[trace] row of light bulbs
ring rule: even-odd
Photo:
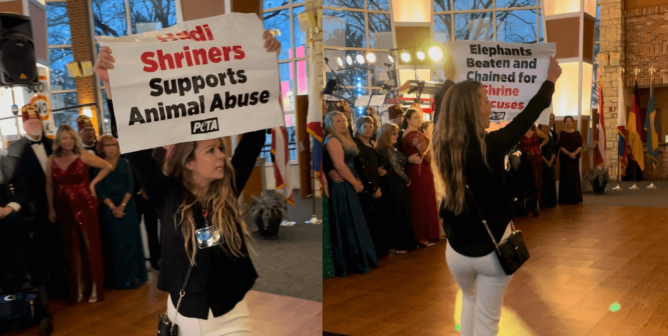
[[[360,65],[364,65],[366,61],[370,65],[376,63],[376,55],[372,52],[366,53],[366,58],[361,54],[355,55],[355,59],[354,61],[351,55],[346,56],[346,62],[348,66],[352,66],[355,61]],[[444,53],[442,48],[437,45],[433,45],[428,49],[427,54],[433,62],[439,62],[443,59]],[[410,53],[406,52],[402,52],[400,56],[402,61],[406,63],[410,62],[412,57]],[[423,51],[417,51],[415,56],[416,56],[418,60],[423,61],[425,60],[426,56]],[[344,67],[344,62],[342,58],[338,56],[337,62],[340,67]],[[394,63],[394,58],[390,55],[388,55],[388,58],[391,63]]]
[[[437,45],[433,45],[428,49],[427,53],[432,62],[439,62],[443,59],[444,53],[441,47]],[[411,55],[407,52],[403,52],[400,56],[403,62],[407,63],[411,61]],[[424,61],[426,57],[425,53],[421,50],[416,52],[416,56],[419,61]]]
[[[359,54],[355,55],[355,60],[358,64],[363,65],[365,64],[365,61],[369,63],[370,64],[374,64],[376,61],[376,55],[371,52],[366,55],[366,60],[365,58],[362,54]],[[354,62],[352,57],[353,56],[350,55],[346,56],[346,63],[350,66],[352,66]],[[337,61],[337,62],[340,67],[344,67],[344,62],[342,58],[338,56]],[[388,57],[391,63],[395,63],[393,57],[388,55]]]

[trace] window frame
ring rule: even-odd
[[[432,36],[434,33],[433,28],[436,15],[450,15],[450,30],[452,33],[449,41],[456,41],[455,24],[455,15],[461,14],[487,13],[492,12],[492,17],[491,21],[493,34],[492,41],[498,41],[497,32],[498,29],[497,24],[497,12],[502,12],[524,10],[536,10],[536,43],[541,43],[540,39],[542,27],[541,11],[541,0],[536,0],[536,6],[512,7],[505,7],[497,8],[496,5],[497,0],[492,0],[492,8],[471,10],[454,10],[454,4],[455,0],[448,0],[450,5],[450,11],[436,11],[436,1],[432,1]]]
[[[360,52],[365,56],[369,53],[373,53],[377,55],[380,53],[386,53],[396,58],[396,42],[393,36],[392,41],[392,48],[388,49],[380,48],[370,48],[370,42],[369,21],[370,19],[369,14],[376,14],[389,15],[390,19],[390,32],[394,37],[395,25],[393,19],[393,10],[392,1],[388,0],[389,7],[389,11],[375,10],[369,9],[368,0],[364,0],[364,8],[355,8],[339,7],[323,6],[323,12],[327,10],[364,13],[365,22],[365,47],[361,48],[353,47],[349,47],[327,46],[323,40],[323,55],[326,55],[328,50],[341,51],[356,51]],[[373,86],[373,80],[372,69],[366,69],[368,81],[367,86],[361,86],[362,91],[365,91],[370,94],[377,90],[378,91],[382,90],[382,86]],[[345,85],[344,87],[353,92],[359,88],[352,83],[349,83],[353,85]],[[323,79],[326,81],[328,69],[325,65],[323,68]]]
[[[51,81],[51,74],[52,66],[51,62],[50,55],[52,49],[61,49],[68,48],[73,49],[72,44],[54,45],[48,44],[48,31],[49,29],[48,18],[46,23],[47,35],[47,42],[49,78]],[[78,97],[78,93],[75,82],[75,89],[67,89],[55,90],[49,85],[50,90],[49,95],[52,110],[53,108],[54,98],[54,94],[58,94],[75,93]],[[67,0],[46,0],[45,5],[45,16],[49,17],[47,13],[49,3],[67,3]],[[64,111],[52,112],[52,114],[63,113],[72,113],[68,110]],[[68,13],[68,26],[69,24],[69,10]],[[71,24],[70,26],[70,33],[71,31]]]

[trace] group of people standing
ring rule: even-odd
[[[439,224],[434,175],[432,171],[430,146],[433,123],[425,120],[422,110],[417,104],[405,111],[398,105],[390,106],[389,113],[392,122],[381,125],[373,108],[368,108],[366,113],[352,122],[352,113],[347,103],[340,102],[325,116],[324,127],[325,131],[323,171],[326,175],[326,186],[328,223],[325,227],[325,265],[330,265],[327,259],[331,258],[331,269],[325,269],[325,276],[346,276],[351,273],[367,273],[378,264],[379,259],[391,253],[401,254],[421,246],[431,246],[443,236]]]
[[[159,270],[160,249],[155,211],[136,184],[128,161],[121,157],[118,141],[109,135],[97,139],[91,119],[82,115],[77,120],[78,131],[69,125],[60,126],[53,140],[46,137],[37,108],[29,104],[22,107],[21,114],[25,136],[9,146],[8,155],[2,158],[2,189],[10,189],[11,193],[0,199],[0,205],[9,206],[12,211],[0,217],[4,228],[23,226],[25,231],[10,230],[6,239],[22,246],[12,254],[4,253],[1,264],[4,269],[2,289],[9,293],[26,287],[39,288],[43,308],[45,329],[51,323],[46,308],[47,297],[58,298],[74,304],[88,298],[88,303],[104,300],[105,289],[136,289],[147,281],[147,270],[140,230],[141,216],[144,215],[150,247],[152,266]]]
[[[513,184],[510,189],[529,191],[526,194],[528,204],[527,208],[533,212],[534,216],[538,216],[540,209],[553,208],[558,204],[577,204],[582,202],[582,192],[579,166],[583,143],[581,135],[575,128],[574,118],[568,116],[564,118],[564,128],[557,136],[554,115],[550,115],[549,125],[534,125],[524,134],[519,143],[512,152],[519,154],[520,163],[516,173],[511,173]],[[559,189],[557,198],[556,175],[556,167],[559,161]],[[531,174],[531,178],[524,176],[518,176],[518,174]],[[522,169],[521,165],[525,165],[526,169]]]

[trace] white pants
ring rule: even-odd
[[[446,250],[446,261],[451,273],[459,285],[462,291],[461,336],[496,336],[499,331],[499,324],[503,303],[503,297],[512,277],[506,275],[494,251],[484,257],[473,258],[462,255],[452,249],[448,242]],[[510,224],[503,237],[505,238],[510,235]]]
[[[230,312],[216,318],[212,314],[211,310],[209,310],[209,315],[207,320],[186,317],[179,315],[175,322],[179,328],[179,336],[216,336],[231,335],[238,336],[251,335],[251,329],[248,306],[245,300],[241,300]],[[173,321],[176,314],[176,310],[170,298],[168,296],[168,318]]]

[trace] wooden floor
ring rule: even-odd
[[[532,257],[515,275],[506,294],[500,327],[500,335],[634,336],[668,335],[668,209],[657,208],[589,206],[577,205],[542,211],[540,217],[516,221],[517,228],[522,230]],[[324,280],[323,302],[325,331],[348,335],[457,335],[455,317],[458,287],[448,270],[444,259],[445,241],[435,246],[384,259],[379,267],[369,274]],[[610,308],[615,303],[622,305],[620,310],[612,312]]]
[[[114,291],[107,293],[106,301],[92,304],[83,303],[70,307],[60,301],[52,301],[49,308],[54,314],[54,336],[119,336],[143,336],[156,334],[158,316],[166,310],[167,294],[157,290],[155,273],[150,273],[150,282],[137,290]],[[251,316],[253,335],[322,335],[322,303],[259,292],[251,291],[246,296]],[[6,336],[25,335],[38,335],[36,328],[26,330],[9,332]]]

